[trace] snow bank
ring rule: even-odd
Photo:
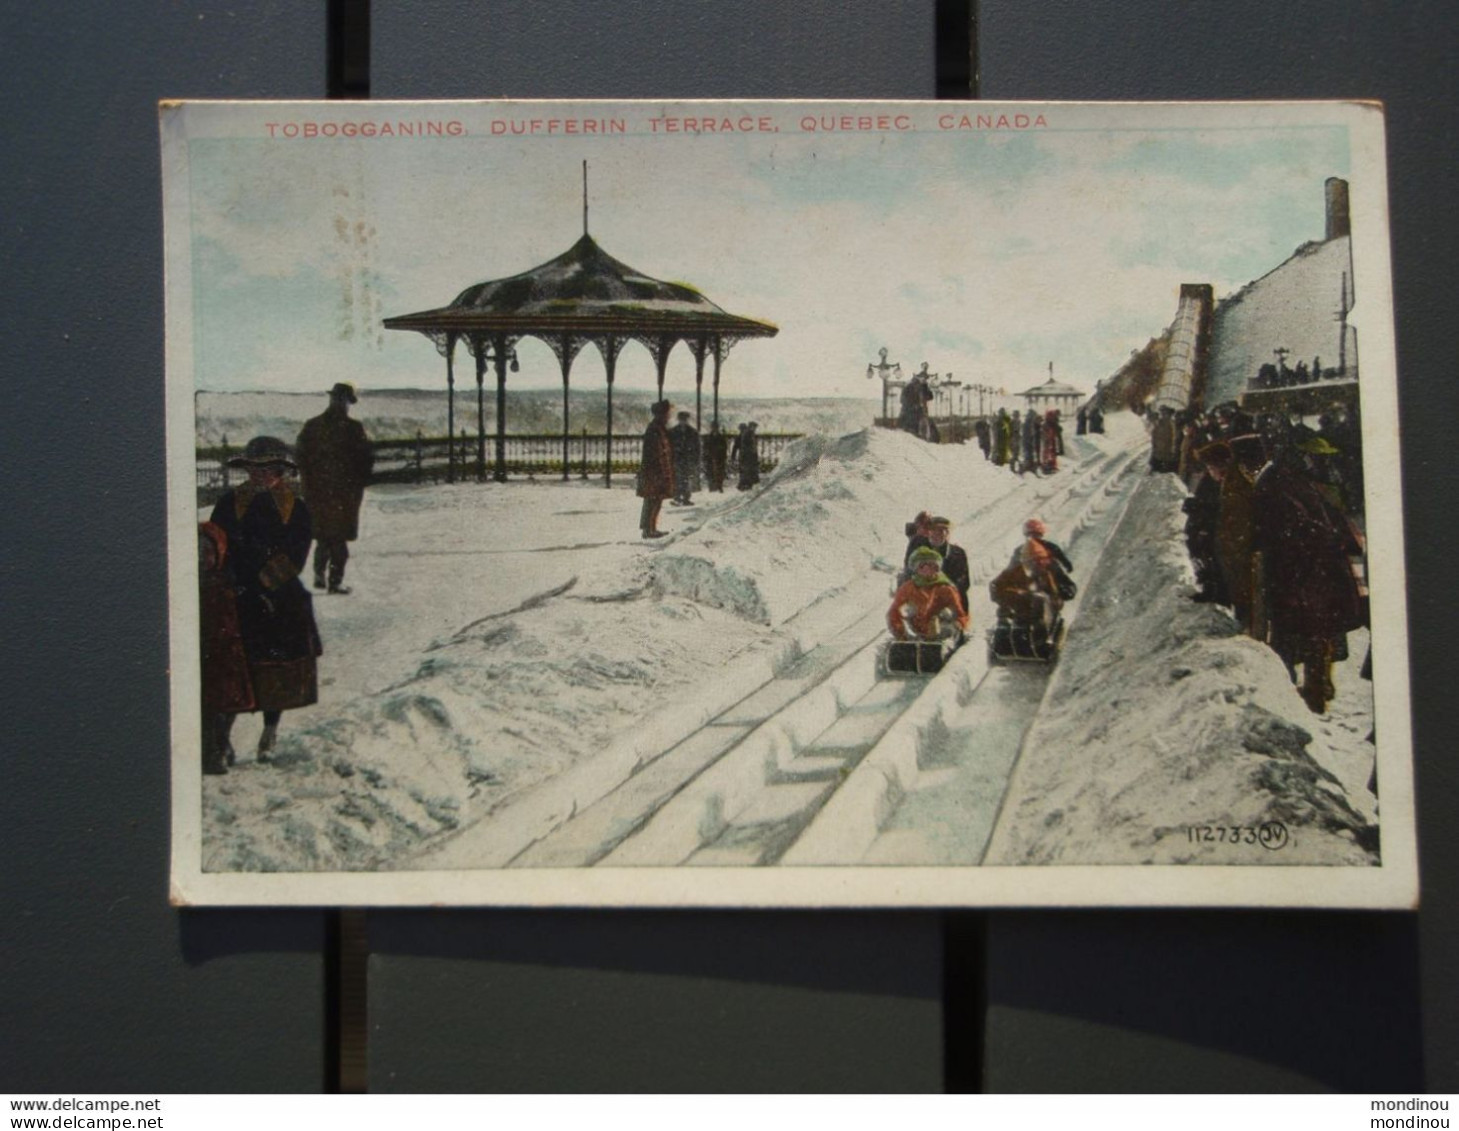
[[[1217,864],[1377,864],[1376,798],[1366,789],[1374,752],[1367,741],[1370,693],[1356,676],[1366,645],[1365,632],[1350,636],[1351,660],[1337,666],[1338,698],[1327,716],[1313,716],[1292,686],[1283,664],[1269,648],[1241,635],[1226,611],[1190,601],[1194,580],[1183,543],[1182,488],[1172,476],[1154,476],[1140,486],[1089,589],[1036,723],[1028,734],[985,860],[990,864],[1188,863]],[[1289,837],[1283,847],[1269,849],[1241,834],[1229,844],[1230,829],[1256,829],[1279,822]],[[1189,828],[1226,828],[1207,841]]]
[[[869,429],[835,438],[814,435],[793,445],[774,473],[754,492],[700,495],[694,508],[665,507],[663,542],[646,544],[635,537],[638,501],[627,488],[605,491],[599,483],[414,486],[370,490],[350,571],[354,596],[315,602],[325,642],[319,705],[285,715],[276,766],[257,767],[245,753],[257,720],[239,723],[234,743],[245,758],[232,774],[203,783],[206,870],[358,870],[384,867],[494,810],[628,735],[660,731],[743,669],[763,674],[795,650],[784,624],[807,607],[841,599],[840,587],[878,570],[890,580],[905,547],[903,524],[922,508],[960,516],[1021,482],[984,461],[975,446],[933,446],[900,433]]]

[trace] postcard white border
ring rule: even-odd
[[[1396,359],[1393,326],[1385,143],[1382,107],[1374,102],[1288,103],[1164,103],[734,102],[659,100],[644,102],[511,101],[453,102],[164,102],[161,107],[166,309],[166,400],[170,617],[172,781],[171,901],[176,905],[626,907],[1135,907],[1258,906],[1401,909],[1417,907],[1418,883],[1413,784]],[[1340,125],[1349,128],[1353,174],[1363,188],[1351,201],[1353,270],[1360,284],[1351,321],[1360,328],[1363,363],[1362,413],[1373,631],[1374,701],[1381,801],[1381,866],[1125,865],[988,867],[612,868],[342,873],[211,873],[201,871],[199,693],[192,299],[187,146],[190,122],[228,129],[230,109],[241,105],[263,110],[307,109],[336,121],[362,121],[410,107],[523,113],[571,108],[578,114],[603,116],[612,109],[667,113],[734,107],[748,113],[842,112],[1028,114],[1057,112],[1102,128],[1230,127],[1234,124]]]

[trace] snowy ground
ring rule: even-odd
[[[801,644],[799,627],[873,579],[883,601],[904,546],[903,523],[923,507],[963,520],[1003,496],[1048,489],[987,464],[974,446],[931,446],[899,433],[871,430],[802,440],[754,493],[698,496],[694,508],[664,507],[669,538],[650,544],[637,537],[638,502],[629,486],[552,482],[371,489],[350,567],[353,595],[315,600],[324,645],[320,704],[284,715],[277,765],[257,766],[249,753],[260,723],[253,716],[234,728],[241,762],[228,776],[203,781],[205,870],[353,870],[397,867],[452,832],[503,813],[546,781],[634,734],[649,734]],[[1311,717],[1270,652],[1232,636],[1220,612],[1188,602],[1189,568],[1178,540],[1180,491],[1167,476],[1139,493],[1110,553],[1123,568],[1087,592],[1075,635],[1020,763],[991,850],[1002,863],[1211,858],[1156,832],[1179,824],[1276,819],[1326,833],[1293,837],[1304,861],[1367,862],[1354,839],[1370,819],[1367,685],[1346,681],[1340,708],[1327,720]],[[1067,470],[1140,438],[1118,417],[1108,438],[1071,438]],[[973,558],[1017,531],[968,523],[953,532]],[[1230,862],[1297,863],[1296,854],[1267,853]],[[1355,672],[1364,645],[1356,640],[1340,679]],[[974,620],[985,627],[992,610],[974,593]],[[1180,807],[1169,804],[1172,781],[1188,796]]]

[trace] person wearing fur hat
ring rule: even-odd
[[[666,399],[653,404],[651,420],[644,433],[642,455],[638,477],[637,495],[643,500],[640,521],[641,537],[651,539],[665,536],[657,528],[663,501],[675,495],[675,478],[673,452],[667,424],[672,406]]]
[[[893,635],[900,640],[909,639],[909,633],[922,638],[936,638],[941,635],[940,627],[946,613],[960,633],[968,631],[970,620],[957,589],[942,570],[942,557],[935,549],[925,545],[913,551],[909,560],[913,572],[911,577],[897,589],[887,615],[887,624]]]
[[[312,519],[307,505],[294,491],[286,477],[297,468],[287,446],[277,438],[262,435],[249,441],[242,456],[229,460],[229,466],[246,469],[249,481],[220,497],[209,520],[222,531],[228,547],[239,634],[254,698],[253,709],[263,711],[264,727],[257,748],[259,762],[270,761],[282,712],[317,702],[317,657],[323,652],[308,591],[300,579],[312,541]],[[227,744],[227,726],[219,737]]]
[[[357,403],[355,388],[344,381],[331,388],[329,408],[306,422],[297,439],[296,450],[303,494],[309,502],[314,524],[314,587],[339,596],[351,592],[343,583],[349,552],[348,543],[358,537],[359,516],[364,490],[372,470],[374,455],[362,425],[348,415],[349,405]]]

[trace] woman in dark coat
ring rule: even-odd
[[[675,480],[673,454],[667,423],[672,406],[666,399],[653,404],[651,421],[645,430],[638,480],[637,494],[643,501],[640,520],[641,538],[658,538],[664,536],[657,528],[659,514],[664,500],[675,495]]]
[[[229,461],[230,465],[247,469],[249,482],[221,496],[209,520],[222,530],[227,540],[239,632],[254,697],[254,709],[263,711],[265,724],[257,747],[259,761],[267,762],[275,744],[281,712],[317,702],[317,657],[323,652],[308,592],[300,578],[312,541],[312,522],[306,503],[296,495],[285,476],[296,468],[285,443],[273,437],[261,436],[249,441],[242,456]]]
[[[199,609],[202,727],[202,770],[204,774],[226,774],[236,758],[229,738],[234,715],[255,709],[256,703],[240,633],[233,579],[227,552],[227,537],[221,528],[209,521],[199,525]]]

